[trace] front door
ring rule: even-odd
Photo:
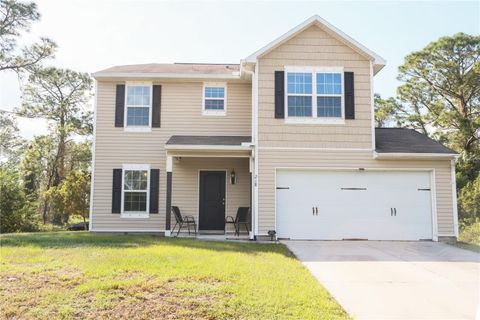
[[[200,188],[199,211],[199,230],[218,231],[224,231],[225,225],[225,207],[226,171],[200,171]]]

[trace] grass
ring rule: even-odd
[[[248,243],[216,242],[134,235],[110,235],[81,232],[50,233],[6,235],[1,236],[0,309],[6,319],[69,319],[73,318],[86,319],[260,319],[343,319],[349,318],[337,303],[303,266],[283,245]]]

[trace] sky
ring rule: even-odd
[[[196,62],[207,63],[236,63],[315,14],[320,16],[387,60],[387,66],[375,76],[375,92],[387,97],[394,95],[399,84],[396,78],[398,69],[407,54],[419,50],[440,37],[457,33],[480,34],[480,1],[461,2],[431,1],[358,1],[274,2],[270,1],[214,2],[98,0],[36,0],[42,19],[33,25],[30,33],[22,35],[21,42],[29,44],[43,36],[53,39],[59,47],[54,60],[48,61],[49,65],[90,73],[116,65],[148,63]],[[21,105],[19,82],[14,73],[0,73],[0,109],[10,110]],[[19,124],[23,136],[27,138],[46,132],[46,123],[40,120],[20,119]]]

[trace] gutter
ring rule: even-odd
[[[202,150],[207,151],[212,150],[219,151],[226,150],[230,151],[232,150],[243,151],[247,151],[252,149],[249,145],[183,145],[173,144],[171,145],[165,145],[164,149],[169,150]]]
[[[130,73],[126,72],[122,73],[100,72],[91,74],[91,76],[96,79],[121,79],[125,80],[125,78],[137,78],[141,79],[150,78],[180,79],[213,79],[236,80],[240,80],[241,78],[240,72],[235,72],[231,74],[212,74],[190,73],[184,73],[186,74],[178,73]]]
[[[379,153],[375,151],[374,152],[373,158],[381,160],[383,159],[387,160],[406,159],[426,160],[437,159],[437,160],[442,159],[455,159],[459,157],[459,155],[455,153]]]

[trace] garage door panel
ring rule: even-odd
[[[279,238],[340,240],[355,238],[377,240],[415,240],[432,238],[431,202],[430,172],[382,172],[290,170],[279,170],[277,174],[277,188],[277,230]]]

